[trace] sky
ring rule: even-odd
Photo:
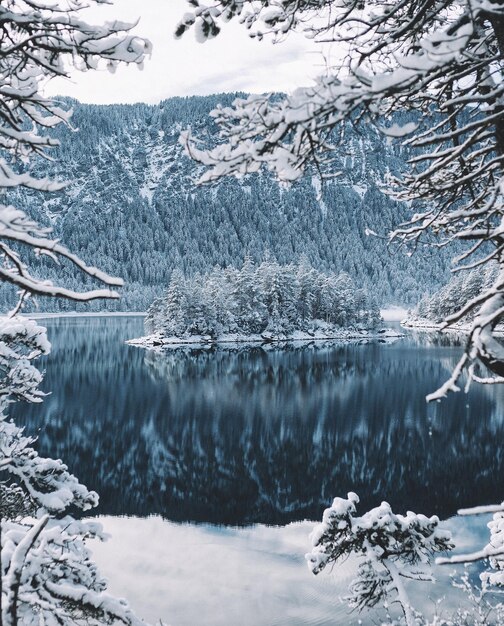
[[[316,44],[297,34],[291,36],[284,42],[275,45],[265,40],[259,42],[248,37],[246,29],[236,21],[225,25],[218,37],[205,43],[198,43],[191,29],[182,39],[176,40],[173,35],[176,26],[189,7],[186,0],[115,0],[114,4],[90,9],[81,15],[89,22],[98,24],[115,19],[123,21],[139,22],[133,33],[150,39],[153,45],[152,57],[146,60],[142,72],[135,66],[119,67],[113,76],[105,69],[83,73],[74,71],[71,80],[53,79],[44,90],[48,96],[61,95],[74,97],[82,102],[99,104],[140,102],[155,103],[171,96],[204,95],[223,92],[242,91],[256,93],[271,91],[292,92],[296,87],[309,85],[312,78],[322,71],[323,59]]]

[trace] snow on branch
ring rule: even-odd
[[[359,498],[355,493],[349,493],[347,498],[335,498],[331,506],[324,511],[322,523],[317,525],[310,536],[314,548],[306,556],[309,568],[315,574],[320,573],[327,565],[338,562],[352,554],[358,558],[358,576],[350,585],[350,596],[346,599],[351,607],[361,609],[374,607],[380,602],[385,605],[388,599],[400,603],[407,626],[412,626],[417,622],[402,579],[433,581],[429,566],[434,554],[449,550],[453,547],[450,533],[439,529],[439,519],[435,516],[429,518],[408,511],[405,516],[394,514],[389,504],[384,502],[359,517],[355,514]]]
[[[69,473],[67,466],[60,461],[40,457],[32,446],[33,439],[24,435],[22,429],[6,419],[4,414],[0,418],[0,450],[2,461],[1,470],[6,471],[25,489],[32,501],[51,514],[60,513],[71,505],[86,510],[92,508],[98,504],[98,495],[81,484],[76,477]]]
[[[440,558],[436,559],[436,563],[441,564],[465,564],[479,561],[488,560],[491,569],[483,571],[480,575],[480,579],[482,583],[483,592],[488,591],[495,587],[500,588],[504,587],[504,504],[501,505],[476,507],[460,511],[459,514],[467,515],[494,512],[493,518],[487,525],[490,531],[490,541],[485,547],[478,551],[470,553],[459,554],[446,558]]]
[[[489,513],[504,512],[504,502],[497,505],[487,505],[461,509],[457,510],[457,514],[462,516],[475,515],[487,514]]]
[[[50,350],[50,345],[47,339],[45,328],[39,326],[33,321],[18,317],[0,317],[0,407],[5,409],[8,403],[17,400],[23,400],[33,402],[41,402],[44,395],[38,388],[43,376],[38,369],[32,365],[31,361],[39,356],[48,354]]]
[[[50,128],[60,123],[69,123],[69,113],[50,99],[41,96],[40,89],[43,81],[56,76],[68,76],[71,67],[81,70],[95,69],[102,60],[112,70],[119,63],[133,63],[140,66],[151,51],[151,45],[149,41],[128,33],[135,25],[116,21],[97,26],[85,22],[79,15],[81,11],[93,5],[100,5],[102,1],[72,0],[71,4],[58,0],[47,2],[43,0],[35,4],[27,0],[6,0],[0,8],[0,19],[3,31],[0,66],[1,77],[0,94],[0,146],[9,151],[17,151],[19,155],[26,157],[33,153],[42,153],[44,148],[56,144],[50,137],[40,137],[37,128],[42,127]],[[35,130],[27,130],[34,123]]]
[[[0,46],[0,188],[26,187],[43,191],[56,191],[64,186],[63,182],[34,178],[29,171],[30,158],[36,156],[49,157],[48,150],[58,144],[49,131],[60,123],[70,125],[71,110],[66,110],[53,100],[42,95],[41,88],[48,79],[58,76],[68,76],[72,68],[83,71],[96,68],[103,62],[111,71],[120,63],[133,63],[141,67],[145,57],[151,53],[151,42],[129,33],[135,24],[115,21],[99,25],[88,24],[79,14],[90,6],[102,4],[103,0],[73,0],[69,3],[62,0],[32,2],[28,0],[6,0],[0,7],[0,19],[3,34]],[[109,289],[94,289],[83,293],[55,285],[32,276],[28,269],[29,262],[22,259],[20,248],[31,248],[37,255],[45,254],[54,260],[67,259],[83,273],[109,286],[122,286],[122,280],[110,276],[81,260],[56,241],[48,237],[48,231],[29,219],[25,214],[10,206],[0,205],[0,279],[20,288],[20,300],[16,312],[21,308],[24,297],[28,293],[86,301],[98,298],[117,298],[119,294]]]
[[[2,565],[7,564],[6,574],[2,578],[2,624],[12,625],[44,622],[48,625],[84,623],[90,626],[101,626],[108,623],[121,623],[127,626],[147,626],[133,612],[125,600],[115,598],[106,592],[106,581],[99,574],[91,558],[91,554],[84,542],[90,539],[105,539],[100,523],[76,521],[70,517],[51,519],[49,515],[42,515],[39,519],[27,518],[17,522],[3,522],[2,533]]]
[[[208,183],[227,175],[241,177],[266,168],[287,184],[296,180],[313,164],[324,175],[333,173],[331,156],[345,145],[348,129],[372,125],[390,140],[408,147],[411,157],[408,170],[398,176],[389,175],[383,183],[383,191],[415,208],[411,218],[391,232],[390,243],[416,248],[432,235],[438,238],[438,246],[455,241],[469,246],[459,259],[475,258],[468,267],[493,262],[504,264],[504,40],[504,17],[501,4],[468,0],[442,0],[435,2],[404,0],[386,5],[377,0],[260,0],[216,0],[210,7],[198,0],[189,0],[190,9],[177,28],[177,37],[194,27],[201,41],[217,35],[227,20],[238,18],[255,37],[270,33],[277,39],[296,29],[316,41],[334,43],[342,52],[342,59],[328,68],[312,87],[300,88],[290,95],[270,94],[237,99],[231,107],[218,107],[211,113],[220,131],[215,146],[205,146],[189,129],[180,135],[187,154],[205,167],[199,183]],[[500,277],[493,286],[480,293],[460,312],[460,316],[477,311],[464,358],[446,385],[429,399],[436,399],[457,388],[457,379],[476,362],[481,362],[499,379],[504,371],[504,350],[492,334],[504,309],[498,298],[504,290],[504,281]],[[475,376],[473,380],[487,380],[485,376]]]
[[[7,245],[5,241],[14,242],[33,250],[37,254],[45,253],[58,263],[60,258],[68,260],[84,273],[108,285],[120,287],[123,283],[122,279],[112,277],[92,266],[88,266],[78,257],[69,251],[56,240],[52,240],[47,237],[48,230],[40,227],[23,212],[11,206],[0,206],[0,260],[3,256],[4,263],[0,267],[0,279],[21,288],[24,292],[55,297],[63,297],[78,301],[88,301],[99,298],[118,298],[119,294],[108,289],[101,289],[84,292],[79,292],[54,285],[48,281],[35,278],[30,274],[26,263],[21,260],[20,252]]]

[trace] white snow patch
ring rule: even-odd
[[[410,122],[402,125],[395,123],[388,127],[380,127],[381,132],[389,137],[394,138],[400,138],[412,133],[418,128],[418,123]]]
[[[411,317],[401,320],[401,325],[406,328],[410,328],[421,331],[430,331],[434,330],[446,332],[453,332],[468,333],[472,330],[473,322],[462,321],[451,324],[447,327],[442,323],[436,322],[428,319]],[[504,324],[499,324],[492,330],[492,334],[500,336],[504,335]]]
[[[405,319],[408,314],[408,310],[402,307],[398,306],[392,306],[380,310],[380,314],[383,320],[387,322],[392,321],[401,321]]]
[[[314,189],[316,194],[316,198],[320,208],[323,217],[326,217],[328,209],[323,199],[322,192],[322,186],[320,178],[317,176],[312,176],[311,183]]]
[[[327,325],[327,328],[318,328],[312,332],[296,331],[289,333],[274,334],[265,332],[260,335],[225,334],[214,338],[207,335],[194,335],[181,337],[173,336],[164,336],[158,333],[126,341],[127,344],[149,349],[168,348],[175,348],[179,346],[196,346],[220,344],[248,344],[297,343],[319,341],[334,341],[347,342],[389,338],[396,339],[404,336],[404,334],[394,329],[385,328],[378,330],[354,329],[349,328],[343,329]]]
[[[141,197],[147,200],[150,205],[152,202],[153,195],[154,191],[147,183],[140,188],[139,192]]]
[[[168,169],[170,168],[173,162],[172,155],[174,148],[163,145],[151,145],[146,149],[147,166],[144,172],[144,183],[140,188],[140,195],[144,198],[151,204],[154,193]],[[165,136],[160,137],[160,140]]]
[[[352,184],[352,189],[363,199],[364,196],[367,191],[368,187],[365,185]]]

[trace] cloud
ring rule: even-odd
[[[291,91],[298,86],[308,84],[316,72],[313,51],[317,49],[315,44],[296,34],[280,44],[274,45],[269,41],[259,42],[248,37],[245,28],[237,22],[228,23],[217,38],[203,44],[197,43],[191,31],[180,40],[175,40],[173,34],[176,25],[187,8],[186,0],[146,0],[139,4],[137,0],[116,0],[113,6],[105,5],[88,11],[83,16],[89,21],[99,23],[116,18],[133,22],[140,18],[134,32],[151,40],[154,46],[152,58],[146,61],[143,72],[134,67],[120,67],[112,77],[105,69],[85,73],[73,72],[71,80],[55,79],[49,82],[45,92],[50,95],[68,95],[85,102],[101,103],[156,102],[171,96],[202,95],[219,92],[242,91],[259,93],[267,91]]]

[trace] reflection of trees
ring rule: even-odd
[[[42,409],[49,416],[41,435],[41,447],[53,447],[90,486],[101,493],[101,513],[144,515],[157,512],[171,519],[239,523],[261,521],[278,523],[305,517],[317,518],[333,496],[354,488],[370,506],[383,497],[399,510],[408,508],[447,515],[464,506],[501,497],[504,485],[504,463],[499,450],[504,428],[487,390],[474,389],[469,398],[461,393],[438,405],[426,407],[425,395],[444,374],[442,359],[455,359],[460,348],[440,345],[419,345],[412,349],[402,342],[387,347],[380,344],[281,350],[253,348],[234,351],[215,349],[209,351],[179,350],[164,354],[148,353],[122,344],[122,339],[133,336],[132,321],[99,323],[93,320],[91,327],[60,327],[63,345],[47,363],[47,387],[62,391],[47,398]],[[36,420],[41,408],[26,407],[24,421]]]
[[[436,357],[445,370],[445,376],[453,371],[460,355],[455,347],[464,347],[467,342],[467,334],[457,331],[449,330],[441,332],[433,332],[417,331],[410,334],[409,340],[420,349],[425,348],[429,349],[431,356]],[[501,385],[483,385],[479,391],[482,395],[487,393],[489,399],[493,405],[492,410],[493,418],[500,422],[504,417],[504,387]],[[463,374],[459,382],[459,387],[464,388],[467,381],[467,376]],[[481,375],[486,376],[488,372],[482,371]],[[442,350],[437,350],[437,348],[442,348]],[[472,383],[473,388],[476,383]]]

